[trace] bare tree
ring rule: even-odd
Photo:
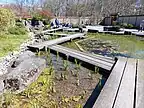
[[[15,0],[16,2],[17,7],[20,15],[22,15],[24,6],[27,1],[28,0]]]

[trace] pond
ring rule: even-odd
[[[87,38],[79,41],[73,41],[79,44],[84,50],[91,53],[98,54],[106,56],[113,56],[111,57],[119,56],[133,58],[137,58],[144,59],[144,39],[143,37],[139,37],[132,35],[114,35],[106,34],[92,33],[88,33]],[[76,49],[77,51],[78,47],[74,45],[76,43],[65,43],[64,46]]]

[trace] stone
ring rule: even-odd
[[[35,53],[34,53],[30,51],[25,51],[24,53],[20,54],[17,58],[13,63],[11,67],[14,68],[18,66],[21,62],[25,60],[35,56]]]
[[[43,59],[35,57],[32,57],[28,58],[20,62],[20,63],[17,67],[13,69],[7,74],[3,80],[4,84],[6,89],[8,89],[19,92],[23,91],[25,88],[26,87],[32,83],[32,82],[36,80],[41,73],[42,71],[46,66],[46,61]]]

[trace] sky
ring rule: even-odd
[[[0,4],[13,3],[14,3],[14,0],[0,0]]]

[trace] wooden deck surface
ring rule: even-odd
[[[101,92],[93,107],[94,108],[144,108],[144,60],[140,60],[129,58],[128,59],[124,58],[119,58],[109,77]]]
[[[80,60],[88,63],[102,68],[110,71],[112,68],[115,62],[114,58],[106,57],[98,55],[94,55],[89,53],[82,52],[72,49],[68,48],[58,45],[54,46],[49,46],[50,49],[64,54],[68,56],[70,56]]]
[[[41,33],[43,33],[54,32],[59,31],[64,29],[62,28],[57,28],[55,29],[51,29],[42,31]]]
[[[76,34],[70,35],[66,37],[64,37],[58,38],[53,40],[47,41],[33,45],[26,46],[30,49],[44,49],[42,48],[47,47],[53,45],[62,43],[68,41],[72,39],[81,38],[86,34],[82,33],[78,33]]]
[[[134,108],[144,108],[144,60],[138,60],[137,63],[137,77],[136,81],[137,79],[136,84],[136,104],[135,102],[136,107]]]
[[[143,32],[137,31],[139,32],[133,32],[131,33],[137,36],[144,36],[144,30]]]
[[[54,36],[52,35],[58,36],[62,36],[63,37],[68,36],[68,34],[64,34],[54,33],[50,33],[48,32],[43,34],[47,35],[51,35]]]

